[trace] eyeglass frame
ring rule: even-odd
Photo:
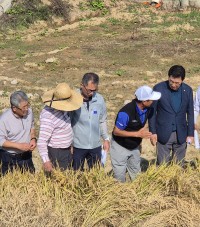
[[[27,109],[28,110],[31,105],[30,102],[26,102],[28,103],[23,107],[23,109],[16,106],[12,105],[12,109],[14,107],[22,111],[25,111]]]
[[[93,93],[97,91],[98,91],[98,86],[97,84],[97,89],[93,90],[85,88],[87,87],[83,84],[82,85],[85,89],[88,94]]]

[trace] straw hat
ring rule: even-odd
[[[80,108],[83,102],[83,97],[78,93],[71,89],[68,84],[64,83],[61,83],[57,85],[55,89],[45,92],[42,97],[42,100],[45,104],[46,105],[58,110],[67,111],[72,111]]]

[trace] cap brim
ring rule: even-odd
[[[150,98],[148,99],[151,100],[159,100],[161,97],[161,93],[159,92],[153,91]]]
[[[45,92],[43,96],[41,97],[43,102],[46,104],[44,105],[50,106],[50,103],[51,105],[51,107],[58,110],[67,111],[71,111],[76,110],[80,108],[83,102],[83,98],[82,95],[72,90],[71,89],[71,94],[72,94],[70,98],[66,100],[58,101],[52,101],[52,104],[51,101],[51,100],[53,96],[54,90],[50,90],[50,91]]]

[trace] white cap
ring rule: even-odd
[[[159,92],[153,91],[153,89],[148,86],[145,85],[140,87],[136,90],[135,95],[139,101],[155,100],[156,100],[160,99],[161,95],[161,93]]]

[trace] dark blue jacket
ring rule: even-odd
[[[178,142],[182,145],[186,140],[187,136],[194,136],[194,119],[193,96],[193,92],[191,87],[184,83],[182,83],[182,97],[181,106],[178,112],[176,113],[172,106],[171,95],[171,91],[168,84],[168,80],[155,85],[153,90],[161,92],[161,99],[154,102],[153,106],[154,112],[153,117],[149,121],[149,129],[153,134],[157,134],[158,138],[158,142],[163,143],[161,144],[166,144],[169,139],[172,132],[173,125],[174,121],[176,123],[176,127]]]

